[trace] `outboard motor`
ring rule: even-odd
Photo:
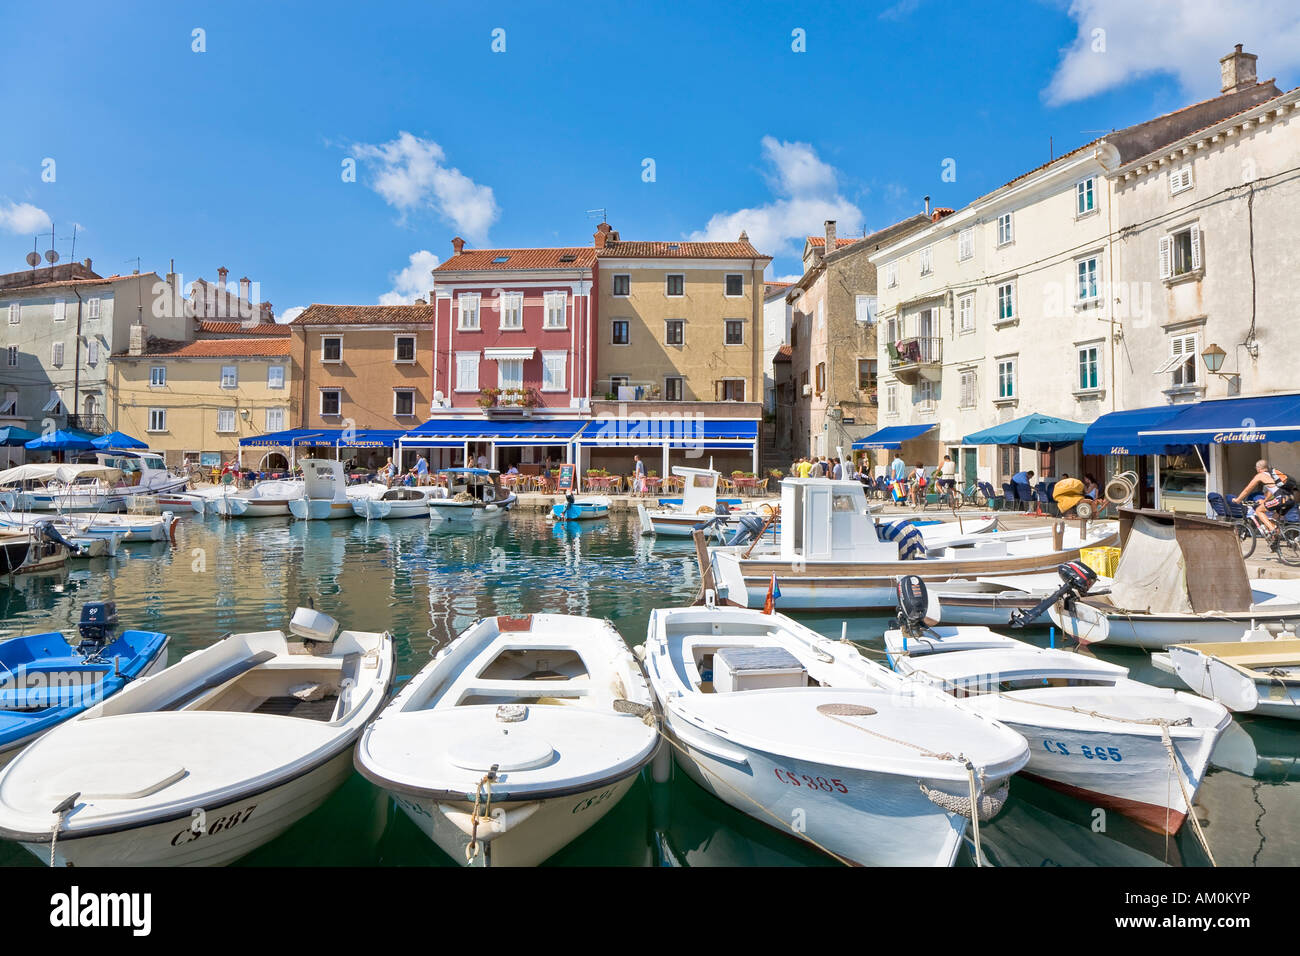
[[[97,660],[99,655],[112,640],[118,623],[115,602],[89,602],[83,605],[78,629],[81,640],[77,647],[78,652],[89,661]]]
[[[717,502],[715,506],[715,514],[722,516],[730,515],[730,508],[725,502]]]
[[[33,527],[42,538],[63,545],[73,556],[82,554],[82,548],[64,537],[55,526],[52,521],[44,520],[35,523]]]
[[[896,588],[897,595],[899,628],[909,637],[918,637],[926,627],[934,623],[927,620],[929,609],[929,597],[928,590],[922,578],[917,575],[907,575],[899,579]]]
[[[1062,580],[1062,586],[1034,607],[1026,611],[1012,611],[1009,622],[1010,626],[1018,628],[1028,626],[1040,617],[1059,600],[1063,599],[1067,607],[1071,607],[1074,601],[1087,592],[1096,581],[1098,575],[1091,568],[1079,562],[1071,562],[1058,566],[1058,573]]]
[[[727,542],[728,546],[745,544],[757,539],[766,526],[764,519],[755,515],[742,515],[739,519],[739,526]]]

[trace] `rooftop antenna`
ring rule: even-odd
[[[589,219],[594,219],[600,222],[608,222],[607,208],[601,207],[594,209],[590,209],[586,211],[587,215]]]
[[[51,229],[51,248],[46,251],[44,255],[45,260],[52,266],[59,261],[59,255],[54,247],[55,243],[55,230],[52,222]]]
[[[127,263],[135,262],[136,264],[135,274],[138,274],[140,270],[141,257],[137,256],[138,257],[132,257],[123,261]]]

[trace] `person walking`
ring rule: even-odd
[[[420,453],[413,470],[416,476],[417,483],[421,485],[425,485],[429,483],[428,476],[428,464],[426,458]]]
[[[646,488],[646,471],[644,463],[639,455],[634,455],[633,476],[633,489],[635,494],[644,495]]]
[[[833,458],[832,477],[835,480],[842,480],[844,477],[844,469],[842,463],[838,458]]]

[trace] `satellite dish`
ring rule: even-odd
[[[45,260],[52,265],[58,262],[60,257],[56,250],[50,249],[45,254]]]
[[[34,251],[26,254],[26,261],[29,266],[34,267],[38,266],[41,260],[41,255]]]

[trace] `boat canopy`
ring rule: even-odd
[[[544,445],[567,445],[592,422],[586,419],[569,419],[497,421],[483,418],[438,418],[429,420],[401,437],[401,444],[410,446],[460,448],[467,442],[489,442],[503,446]]]
[[[1088,428],[1086,424],[1036,413],[1031,414],[965,436],[961,443],[972,445],[1014,445],[1025,448],[1061,448],[1083,440]]]
[[[936,427],[935,422],[930,424],[889,426],[878,430],[872,434],[853,442],[852,448],[856,450],[869,449],[901,449],[902,443],[915,438]]]
[[[1220,444],[1262,442],[1300,442],[1300,394],[1285,394],[1203,401],[1184,408],[1175,416],[1159,424],[1139,431],[1139,436],[1145,440],[1175,441],[1188,444]]]
[[[65,483],[71,483],[82,478],[104,478],[115,482],[123,476],[119,469],[96,464],[74,464],[40,463],[22,465],[0,472],[0,485],[7,485],[25,481],[45,481],[56,479]]]
[[[1190,450],[1189,444],[1170,444],[1168,439],[1141,435],[1143,430],[1162,426],[1185,410],[1185,405],[1163,405],[1104,414],[1088,426],[1083,443],[1083,454],[1088,455],[1120,455],[1187,454]]]

